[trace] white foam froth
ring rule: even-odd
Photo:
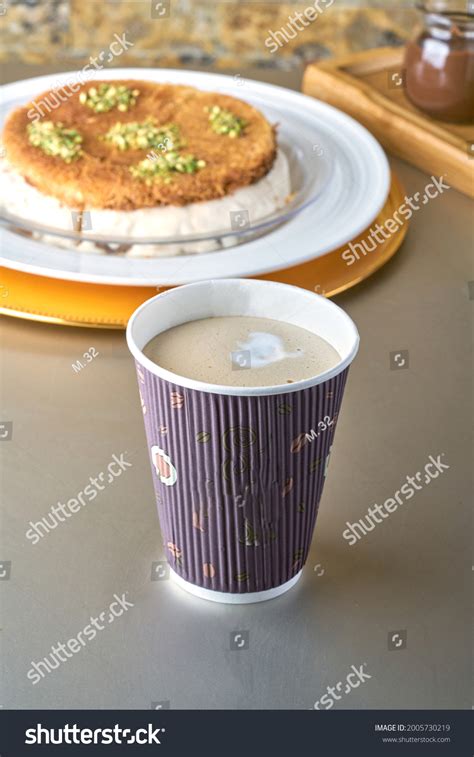
[[[266,332],[250,332],[248,340],[242,341],[238,341],[236,350],[230,352],[235,363],[236,358],[235,354],[241,352],[249,352],[251,356],[249,368],[259,368],[271,365],[285,359],[300,358],[304,356],[304,351],[300,349],[294,352],[289,352],[285,350],[284,341],[280,336]]]

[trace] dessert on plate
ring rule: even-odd
[[[87,234],[129,237],[131,242],[118,251],[128,255],[171,255],[186,252],[205,252],[235,243],[232,237],[211,238],[201,242],[179,242],[171,244],[132,244],[137,237],[174,238],[232,230],[231,213],[246,212],[251,223],[286,205],[291,193],[288,160],[276,141],[276,130],[256,108],[241,100],[224,94],[201,91],[191,87],[134,80],[109,81],[86,83],[68,98],[54,99],[54,91],[45,93],[9,114],[3,132],[4,157],[0,161],[2,205],[13,215],[56,229],[81,231],[81,241],[59,237],[46,237],[35,231],[35,236],[53,243],[98,252],[108,251],[108,246],[88,241]],[[43,107],[50,102],[57,103],[55,108]]]

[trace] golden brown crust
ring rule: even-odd
[[[78,130],[83,137],[83,157],[68,164],[58,157],[50,157],[28,142],[27,125],[32,122],[31,108],[47,98],[49,93],[38,96],[33,102],[14,111],[9,117],[3,132],[3,141],[8,159],[27,181],[45,194],[53,196],[67,205],[76,208],[101,208],[125,210],[163,205],[180,205],[220,198],[263,177],[270,170],[276,155],[275,131],[259,111],[241,100],[225,95],[204,92],[186,86],[122,80],[116,83],[140,90],[136,105],[126,112],[115,110],[98,114],[79,102],[80,91],[102,83],[87,84],[49,113],[45,113],[44,118]],[[194,174],[173,174],[172,183],[155,182],[150,186],[132,176],[128,168],[145,158],[150,149],[121,151],[98,138],[117,122],[143,121],[152,115],[159,124],[175,123],[188,144],[181,150],[205,161],[207,166]],[[216,134],[210,127],[205,107],[213,105],[227,108],[247,122],[244,134],[236,139]]]

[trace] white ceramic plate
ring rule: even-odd
[[[315,199],[281,226],[262,237],[224,250],[205,254],[152,259],[128,258],[117,255],[94,255],[39,242],[2,227],[0,262],[7,267],[50,277],[84,282],[123,285],[174,285],[212,278],[253,276],[290,267],[325,254],[348,242],[369,226],[384,205],[390,187],[390,173],[387,159],[381,147],[365,128],[344,113],[322,102],[274,85],[215,74],[165,69],[113,69],[100,72],[100,79],[139,79],[190,85],[200,89],[227,93],[248,101],[262,111],[272,122],[279,121],[282,135],[299,140],[293,147],[306,171],[315,173]],[[70,73],[39,77],[9,84],[2,88],[2,123],[9,111],[70,78]],[[317,186],[319,175],[324,175],[324,185]]]

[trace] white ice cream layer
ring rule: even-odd
[[[90,210],[90,235],[137,238],[150,237],[170,237],[178,239],[183,236],[208,233],[243,228],[283,207],[291,191],[291,185],[288,161],[283,151],[279,149],[274,163],[268,174],[256,183],[237,190],[232,194],[219,199],[181,206],[166,206],[125,211],[105,210]],[[62,230],[74,231],[72,210],[55,199],[40,192],[28,183],[3,157],[0,161],[0,204],[11,214],[34,223]],[[201,253],[229,246],[237,242],[234,236],[191,243],[131,245],[126,254],[132,257],[149,257],[178,255],[186,252]],[[82,234],[84,241],[78,244],[74,240],[37,233],[34,237],[56,246],[72,247],[81,251],[95,253],[104,253],[103,249],[87,239],[87,229]]]

